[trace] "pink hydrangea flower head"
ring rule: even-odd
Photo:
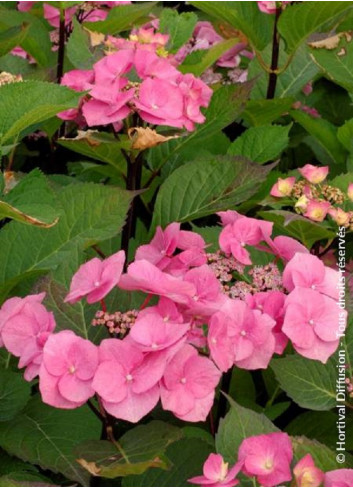
[[[80,300],[87,295],[87,302],[90,304],[100,301],[118,284],[121,276],[125,260],[125,251],[120,251],[103,260],[94,258],[82,265],[72,278],[69,294],[65,297],[65,302],[74,303]]]
[[[130,71],[133,65],[134,59],[134,53],[130,50],[122,50],[117,52],[110,54],[104,57],[100,60],[94,64],[95,83],[99,86],[99,85],[108,86],[114,87],[117,80],[125,74]]]
[[[249,252],[245,248],[246,245],[256,246],[262,241],[269,239],[272,232],[273,223],[245,217],[241,217],[232,224],[228,224],[221,232],[219,239],[220,248],[227,254],[232,254],[238,261],[244,265],[251,265],[252,263]]]
[[[161,398],[163,409],[172,411],[175,416],[183,420],[192,422],[205,421],[214,401],[215,389],[220,379],[221,373],[209,359],[198,354],[197,350],[190,345],[184,345],[175,355],[170,361],[166,368],[161,384]]]
[[[279,291],[268,291],[266,292],[260,292],[253,295],[250,294],[246,296],[246,301],[252,309],[256,309],[265,314],[266,314],[276,321],[276,324],[272,331],[275,338],[275,353],[282,354],[288,343],[288,337],[282,332],[282,328],[284,316],[284,306],[286,297],[284,293]]]
[[[323,483],[325,473],[315,466],[315,463],[311,455],[307,454],[297,463],[293,470],[295,478],[296,487],[318,487]]]
[[[184,280],[194,285],[195,287],[195,293],[192,298],[190,298],[188,305],[188,312],[192,314],[205,316],[210,315],[217,311],[222,303],[224,302],[225,298],[221,291],[221,287],[219,282],[212,271],[207,265],[203,265],[203,266],[191,269],[184,276]]]
[[[88,399],[94,395],[94,390],[92,387],[92,381],[98,365],[98,347],[89,341],[77,336],[72,331],[66,330],[50,336],[44,347],[43,354],[43,360],[40,369],[39,375],[40,381],[39,386],[43,402],[55,407],[65,409],[74,409],[84,404]]]
[[[193,34],[194,39],[194,43],[192,51],[199,50],[203,50],[208,49],[214,45],[222,41],[223,39],[215,30],[213,26],[210,22],[204,21],[199,21],[196,25]]]
[[[254,369],[267,368],[275,350],[275,338],[272,331],[276,323],[271,317],[266,314],[262,314],[259,310],[253,310],[242,300],[236,299],[234,300],[228,300],[221,309],[231,320],[228,324],[228,334],[233,344],[234,358],[234,364],[240,368],[252,370]]]
[[[201,485],[204,487],[233,487],[240,482],[235,478],[240,469],[240,464],[236,464],[230,468],[228,463],[226,463],[221,455],[212,453],[208,457],[203,466],[203,475],[194,477],[187,481],[191,483]]]
[[[38,374],[40,365],[42,360],[42,354],[43,348],[48,338],[55,328],[55,321],[53,313],[47,311],[41,303],[45,297],[44,293],[36,295],[30,295],[24,298],[14,297],[6,301],[2,306],[0,310],[0,346],[5,346],[7,350],[15,356],[20,358],[19,363],[19,368],[26,367],[24,376],[27,381],[31,381]]]
[[[205,116],[200,112],[200,107],[207,107],[211,99],[213,92],[203,81],[191,74],[179,75],[179,87],[184,98],[184,105],[185,127],[191,131],[194,129],[194,123],[203,123],[205,120]]]
[[[162,270],[170,263],[171,257],[177,248],[180,232],[180,223],[171,223],[164,230],[158,225],[155,235],[149,244],[140,246],[136,251],[135,260],[146,260],[155,265]]]
[[[336,350],[339,344],[339,322],[345,324],[347,320],[347,315],[346,311],[342,310],[334,300],[314,290],[298,287],[291,292],[286,301],[286,307],[284,321],[282,330],[291,340],[296,351],[301,355],[307,358],[320,361],[325,364],[328,359]]]
[[[31,9],[35,3],[38,3],[35,1],[19,1],[17,5],[17,9],[20,11],[27,11],[31,10]]]
[[[153,52],[144,50],[140,48],[136,50],[134,57],[134,62],[137,74],[142,80],[153,78],[164,80],[175,83],[179,76],[180,76],[180,72],[174,67],[170,63],[167,59],[159,57]],[[160,85],[161,89],[166,85]],[[156,86],[158,89],[158,83]]]
[[[141,83],[139,91],[139,97],[134,102],[142,119],[151,124],[166,125],[180,128],[184,126],[183,107],[183,95],[179,87],[166,80],[159,79],[147,78]]]
[[[292,478],[290,466],[293,456],[293,452],[291,442],[289,436],[285,433],[271,433],[247,438],[240,444],[238,455],[239,462],[242,462],[243,466],[242,470],[248,477],[255,477],[259,483],[264,486],[274,487],[285,482],[289,482]]]
[[[261,12],[268,14],[272,14],[276,13],[276,1],[257,1],[258,7]]]
[[[350,183],[348,186],[347,193],[348,197],[352,202],[353,200],[353,183]]]
[[[191,283],[163,272],[151,263],[145,260],[138,260],[129,265],[127,273],[122,276],[119,283],[119,287],[125,290],[141,290],[147,293],[169,298],[175,302],[180,303],[188,303],[190,299],[195,295],[196,291],[195,286]]]
[[[104,125],[109,124],[120,124],[121,120],[127,117],[131,111],[127,104],[132,99],[135,91],[131,89],[124,92],[110,92],[115,95],[115,99],[108,102],[92,98],[84,103],[82,107],[82,113],[88,126]]]
[[[92,84],[94,81],[94,74],[93,70],[82,70],[76,69],[68,72],[63,75],[61,82],[61,84],[70,88],[76,91],[84,91],[88,90],[92,88]]]
[[[151,353],[145,354],[126,340],[105,339],[99,347],[99,365],[92,384],[95,390],[101,398],[106,411],[117,418],[136,423],[155,407],[159,399],[159,390],[158,383],[164,372],[166,364],[166,356],[164,352]]]
[[[144,314],[138,317],[130,331],[129,338],[133,340],[137,347],[144,352],[150,352],[164,350],[177,345],[180,346],[186,340],[186,334],[189,329],[189,324],[177,324],[164,319],[169,316],[164,317],[155,310],[158,308],[150,308],[150,311],[146,309]]]
[[[287,261],[291,260],[296,253],[309,253],[309,250],[295,239],[285,236],[278,236],[273,239],[267,240],[266,239],[267,243],[275,254],[277,256],[283,260]]]
[[[274,184],[270,192],[270,195],[276,197],[282,197],[289,196],[291,193],[296,180],[296,178],[294,177],[289,177],[283,179],[279,178],[276,184]]]
[[[296,253],[292,259],[287,264],[283,273],[283,286],[290,292],[296,287],[310,288],[328,296],[336,300],[339,298],[339,292],[337,286],[339,282],[339,272],[329,267],[325,266],[323,262],[317,257],[308,253]]]
[[[306,165],[298,170],[301,175],[308,181],[313,184],[318,184],[324,181],[326,178],[329,172],[329,166],[319,167],[310,164],[306,164]]]
[[[52,27],[58,28],[60,24],[60,10],[57,8],[53,6],[48,3],[44,3],[43,7],[44,13],[44,17]],[[72,19],[77,9],[77,6],[76,6],[65,9],[65,25],[66,25],[71,22]]]
[[[331,207],[331,203],[326,201],[318,201],[310,198],[307,204],[304,216],[316,222],[322,222],[325,218],[328,212]]]
[[[233,323],[231,318],[222,312],[216,312],[211,318],[209,322],[207,341],[211,357],[219,369],[223,372],[228,371],[234,363],[235,355],[233,342],[229,332],[232,330],[232,325]]]
[[[339,469],[330,471],[325,474],[324,487],[353,487],[353,469]]]

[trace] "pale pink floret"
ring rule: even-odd
[[[339,226],[347,226],[349,225],[351,216],[349,212],[346,212],[342,209],[338,207],[331,207],[328,212],[328,213],[336,223]]]
[[[348,186],[347,193],[348,197],[352,202],[353,200],[353,183],[350,183]]]
[[[261,12],[268,14],[272,14],[276,13],[276,1],[257,1],[258,7]]]
[[[283,179],[279,178],[278,180],[273,186],[269,194],[275,197],[282,197],[289,196],[291,193],[296,180],[296,178],[294,177],[290,177]]]
[[[195,295],[196,291],[195,287],[192,283],[184,281],[160,270],[151,263],[145,260],[138,260],[129,265],[127,273],[122,276],[119,283],[119,287],[125,290],[140,290],[151,294],[169,298],[175,302],[180,303],[188,303],[189,299]]]
[[[43,402],[55,407],[65,409],[74,409],[84,404],[88,399],[94,395],[94,391],[92,387],[92,381],[98,365],[98,347],[89,341],[77,336],[72,331],[66,330],[50,336],[44,347],[43,356],[43,361],[41,365],[39,374],[40,380],[39,386]]]
[[[43,7],[44,13],[44,17],[50,25],[56,28],[58,28],[60,24],[60,9],[53,6],[48,3],[44,3]],[[65,25],[67,25],[72,19],[77,9],[77,6],[76,6],[65,9]]]
[[[55,328],[55,321],[53,313],[47,311],[41,303],[45,296],[45,293],[35,295],[31,295],[24,298],[14,297],[6,301],[0,310],[0,346],[5,346],[10,353],[19,358],[19,368],[26,367],[24,377],[28,382],[38,375],[39,369],[42,359],[43,346]]]
[[[287,236],[278,236],[273,239],[267,239],[266,241],[267,243],[275,254],[277,256],[283,260],[287,261],[291,260],[296,253],[309,253],[308,249],[296,240]]]
[[[266,292],[260,292],[253,295],[249,294],[246,297],[246,301],[251,308],[256,309],[265,314],[266,314],[276,321],[276,324],[272,331],[275,338],[275,353],[282,354],[288,343],[288,337],[282,332],[282,328],[284,316],[284,305],[286,296],[283,292],[277,291],[268,291]]]
[[[324,181],[326,178],[329,172],[329,166],[319,167],[310,164],[306,164],[306,165],[298,170],[301,175],[309,182],[314,184],[318,184]]]
[[[336,300],[339,298],[339,291],[337,287],[339,280],[339,272],[329,267],[325,266],[323,262],[317,257],[308,253],[296,253],[292,259],[287,264],[283,273],[283,286],[290,292],[296,287],[310,288],[328,296]]]
[[[163,316],[156,311],[156,308],[149,308],[150,310],[146,309],[144,314],[138,317],[130,331],[129,338],[133,340],[137,347],[144,352],[150,352],[168,349],[171,347],[180,346],[186,341],[186,334],[189,329],[190,325],[186,324],[175,323],[169,320],[168,316]]]
[[[267,434],[249,437],[242,442],[239,448],[238,459],[243,465],[242,471],[249,477],[256,477],[258,483],[264,486],[273,487],[283,483],[291,481],[292,477],[290,467],[293,456],[293,452],[291,442],[289,436],[285,433],[271,433]]]
[[[151,124],[166,125],[174,127],[182,128],[184,124],[183,109],[183,96],[180,88],[166,80],[147,78],[141,84],[139,90],[139,97],[133,101],[142,119]]]
[[[295,478],[296,487],[319,487],[322,483],[324,479],[325,474],[316,466],[314,460],[310,454],[307,454],[297,463],[293,470]]]
[[[238,261],[244,265],[251,265],[252,261],[249,253],[245,246],[249,245],[254,246],[259,245],[260,242],[269,239],[272,232],[273,223],[245,217],[241,217],[231,224],[226,225],[222,231],[219,238],[220,249],[227,254],[232,254]]]
[[[191,483],[201,485],[204,487],[235,487],[239,482],[236,477],[241,467],[239,463],[230,468],[228,463],[226,463],[221,455],[212,453],[208,457],[203,466],[203,475],[194,477],[187,481]]]
[[[94,258],[82,265],[72,278],[69,294],[65,297],[65,302],[74,303],[80,300],[87,295],[87,302],[91,304],[101,300],[116,286],[120,279],[125,261],[125,251],[120,251],[103,260]]]
[[[215,392],[215,388],[220,380],[221,373],[208,358],[200,356],[195,348],[190,345],[184,345],[182,349],[177,352],[168,365],[164,374],[161,384],[161,397],[163,409],[172,411],[175,416],[186,421],[196,422],[205,420],[213,404]]]
[[[296,351],[301,355],[307,358],[320,361],[325,364],[328,359],[336,350],[339,344],[339,325],[346,323],[347,314],[346,311],[342,310],[334,300],[314,290],[296,287],[287,298],[285,316],[282,330],[291,340]]]
[[[31,9],[35,3],[38,3],[35,1],[19,1],[17,5],[17,9],[20,11],[27,11],[31,10]]]
[[[177,247],[180,233],[180,223],[171,223],[164,230],[158,225],[155,235],[149,244],[140,246],[136,251],[135,260],[146,260],[155,265],[162,270],[171,262],[171,258]]]
[[[105,339],[99,347],[99,365],[93,381],[93,387],[101,398],[106,411],[117,418],[136,423],[155,407],[159,399],[159,388],[158,383],[164,373],[166,362],[166,356],[164,352],[151,353],[145,354],[126,340]]]
[[[327,214],[331,207],[331,203],[326,201],[318,201],[313,199],[309,199],[306,205],[304,216],[316,222],[321,222],[326,218]]]
[[[339,469],[330,471],[325,474],[324,487],[353,487],[353,469]]]
[[[232,320],[227,322],[227,334],[233,346],[234,358],[234,364],[240,368],[252,370],[254,369],[267,368],[275,350],[275,338],[272,330],[275,326],[276,322],[269,316],[257,310],[253,310],[243,301],[238,299],[227,301],[222,307],[221,311]]]
[[[189,299],[187,310],[188,314],[196,315],[200,315],[204,317],[211,315],[219,309],[226,299],[226,297],[222,292],[220,283],[215,276],[212,270],[206,265],[191,269],[184,276],[184,280],[194,285],[195,289],[195,293],[192,298]]]
[[[137,74],[141,79],[155,78],[157,79],[169,81],[171,83],[175,84],[177,79],[180,75],[180,73],[176,68],[171,65],[169,61],[156,55],[155,53],[148,51],[142,50],[140,46],[135,53],[134,61]]]

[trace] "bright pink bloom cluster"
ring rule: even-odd
[[[312,255],[298,242],[285,236],[272,237],[272,223],[242,216],[233,210],[219,213],[223,225],[219,238],[221,250],[214,254],[208,254],[206,242],[199,234],[181,229],[180,224],[172,223],[163,230],[159,227],[150,243],[140,246],[126,273],[122,273],[125,259],[124,251],[120,251],[103,260],[95,258],[82,265],[73,277],[66,302],[73,303],[86,298],[88,303],[101,302],[105,312],[104,299],[114,287],[148,294],[140,311],[131,311],[131,315],[113,315],[103,312],[104,321],[94,323],[106,325],[112,337],[97,346],[69,331],[52,334],[55,326],[53,317],[41,304],[44,295],[9,299],[0,310],[0,331],[2,341],[9,351],[20,358],[20,367],[27,366],[26,378],[31,379],[39,372],[40,388],[44,402],[59,408],[76,408],[97,393],[108,413],[120,419],[137,422],[161,401],[162,407],[182,420],[196,422],[205,420],[213,404],[215,391],[222,373],[234,366],[249,370],[266,368],[275,353],[282,354],[290,339],[299,355],[325,362],[338,347],[338,318],[341,332],[345,326],[347,314],[336,305],[338,272],[325,266],[320,259]],[[283,274],[273,265],[277,271],[276,279],[265,277],[261,268],[253,264],[252,251],[254,247],[285,263]],[[243,466],[249,471],[252,446],[250,440],[241,453]],[[246,292],[234,298],[230,292],[236,283]],[[129,320],[123,327],[115,327],[114,318]],[[233,278],[233,273],[246,277],[248,282]],[[233,472],[227,475],[221,466],[221,476],[233,478]],[[152,296],[158,297],[153,306],[147,306]],[[265,477],[268,472],[258,471],[258,477]],[[272,276],[268,267],[266,274]]]
[[[191,132],[194,128],[196,123],[203,123],[205,118],[200,109],[208,106],[213,91],[198,78],[191,74],[182,74],[165,58],[159,57],[155,52],[144,49],[144,45],[137,43],[103,57],[94,65],[92,70],[73,70],[64,75],[62,83],[77,91],[88,91],[89,95],[82,100],[80,110],[88,126],[106,125],[110,123],[118,124],[130,114],[135,111],[145,121],[151,124],[164,125],[179,128],[185,128]],[[59,115],[64,119],[76,119],[80,113],[78,109],[66,111]],[[137,81],[128,78],[133,73],[137,77]]]
[[[46,294],[42,293],[37,295],[30,295],[24,298],[14,297],[6,301],[0,310],[0,346],[5,346],[10,353],[19,358],[19,368],[25,367],[25,379],[30,381],[38,375],[39,370],[42,360],[43,348],[48,338],[55,328],[55,321],[53,313],[47,311],[42,304],[41,304]]]

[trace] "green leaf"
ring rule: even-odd
[[[313,2],[304,2],[297,4],[288,6],[282,13],[278,22],[278,30],[281,36],[286,41],[286,48],[288,53],[292,53],[312,34],[318,31],[324,27],[326,31],[329,31],[339,17],[351,10],[353,5],[349,2],[339,1],[334,2],[322,2],[319,7]]]
[[[0,422],[7,421],[15,417],[26,405],[29,400],[31,391],[29,383],[24,380],[21,374],[2,369],[1,368],[0,375]]]
[[[0,487],[58,487],[53,484],[41,480],[39,475],[37,476],[32,475],[31,478],[26,472],[22,473],[9,473],[8,475],[0,477]]]
[[[9,52],[15,47],[21,44],[24,40],[27,34],[28,34],[29,26],[25,24],[21,26],[16,26],[9,29],[0,33],[0,56],[3,56]]]
[[[206,51],[202,56],[201,60],[195,63],[190,63],[191,57],[187,57],[183,63],[177,68],[183,73],[192,73],[196,76],[199,76],[216,62],[222,55],[224,53],[233,47],[236,43],[240,42],[238,38],[232,38],[220,42],[216,44]]]
[[[256,126],[260,126],[272,123],[274,121],[289,111],[295,99],[289,98],[282,98],[284,99],[262,100],[250,100],[247,104],[242,116],[250,125]]]
[[[261,126],[250,128],[238,137],[230,146],[227,153],[234,156],[238,155],[247,158],[251,161],[258,163],[265,163],[278,157],[283,150],[288,146],[289,140],[288,133],[292,126],[267,125],[269,126]]]
[[[321,443],[315,440],[311,440],[303,436],[298,437],[291,437],[292,444],[293,448],[295,462],[297,462],[301,459],[308,454],[312,455],[316,466],[320,469],[325,472],[341,468],[350,467],[349,463],[345,464],[341,464],[336,461],[336,457],[337,453]]]
[[[88,157],[111,165],[122,173],[126,173],[126,162],[121,151],[123,148],[127,149],[130,144],[128,141],[121,142],[116,140],[112,135],[96,131],[89,130],[87,131],[79,131],[77,138],[62,138],[58,140],[58,143],[70,150]]]
[[[338,436],[336,422],[339,420],[336,412],[329,411],[325,412],[309,411],[298,416],[289,423],[286,427],[286,432],[290,435],[302,436],[304,435],[311,439],[314,439],[336,450],[337,434]],[[353,450],[353,421],[352,416],[346,416],[346,450]]]
[[[169,39],[167,47],[168,51],[173,53],[177,52],[179,48],[189,41],[192,36],[197,20],[197,15],[193,12],[186,12],[179,14],[176,10],[168,8],[164,8],[160,18],[160,25],[159,30],[163,33],[169,34]]]
[[[250,42],[256,49],[260,50],[264,49],[271,40],[272,32],[273,20],[270,15],[265,15],[259,11],[257,4],[253,2],[240,1],[234,2],[219,1],[215,2],[199,1],[191,1],[190,3],[200,10],[216,18],[229,24],[234,28],[243,32]]]
[[[277,77],[276,92],[276,97],[284,98],[286,97],[297,96],[305,85],[309,82],[313,80],[318,73],[319,69],[312,60],[305,45],[301,46],[296,53],[286,70]]]
[[[313,118],[308,114],[302,111],[292,109],[291,114],[295,121],[297,121],[309,134],[313,136],[321,148],[327,153],[333,164],[344,165],[346,160],[347,152],[338,139],[337,134],[337,128],[332,124],[321,118]]]
[[[39,397],[35,396],[27,405],[26,409],[10,422],[0,423],[0,445],[9,453],[34,464],[39,465],[42,469],[65,475],[70,480],[78,482],[84,486],[88,485],[89,478],[88,473],[77,464],[73,450],[76,445],[88,438],[95,438],[99,439],[101,428],[100,422],[86,406],[73,410],[61,410],[50,407],[42,403]]]
[[[75,68],[84,70],[91,69],[94,62],[95,61],[92,53],[90,49],[90,45],[88,33],[84,31],[80,23],[73,17],[73,30],[70,36],[66,46],[67,57]]]
[[[296,239],[303,243],[307,248],[311,248],[315,242],[325,239],[331,239],[336,236],[336,232],[297,214],[286,211],[277,210],[279,211],[262,211],[257,214],[267,220],[274,222],[278,231],[282,234],[287,235]]]
[[[27,226],[13,222],[8,224],[0,235],[0,247],[2,251],[2,259],[0,263],[0,297],[4,298],[17,283],[26,277],[45,273],[56,268],[62,263],[69,262],[74,257],[78,249],[82,250],[102,240],[110,238],[116,235],[124,224],[126,214],[133,194],[117,187],[111,187],[87,183],[80,183],[62,188],[58,193],[58,200],[61,210],[58,224],[50,229],[43,229]]]
[[[315,78],[319,71],[319,67],[315,64],[309,54],[307,46],[302,45],[295,54],[288,67],[277,76],[276,90],[275,94],[277,98],[295,97],[299,95],[304,85]],[[252,79],[257,77],[256,83],[251,95],[252,100],[265,99],[266,97],[269,80],[269,74],[265,73],[257,57],[254,57],[249,64],[248,73],[248,78]],[[272,43],[260,54],[267,65],[270,65],[272,53]],[[283,44],[280,44],[280,50],[279,59],[282,60],[285,54]]]
[[[353,119],[351,119],[347,121],[342,126],[338,128],[337,132],[337,136],[342,145],[349,151],[353,150],[352,149],[353,137]]]
[[[121,437],[118,444],[122,447],[123,453],[118,447],[107,441],[88,441],[81,444],[76,448],[75,453],[79,458],[78,462],[92,474],[97,476],[111,479],[132,474],[141,474],[151,467],[158,467],[164,469],[168,469],[168,464],[164,454],[165,450],[169,445],[182,437],[182,431],[178,428],[160,421],[153,421],[145,425],[138,426],[130,430]]]
[[[277,427],[264,415],[241,406],[230,398],[228,398],[231,407],[225,418],[221,419],[218,431],[216,437],[216,445],[217,453],[219,453],[224,457],[225,461],[231,464],[236,462],[238,450],[240,445],[245,438],[252,436],[280,431]]]
[[[153,8],[158,2],[147,2],[128,5],[121,5],[110,10],[106,19],[102,21],[92,22],[86,22],[83,24],[87,29],[105,34],[115,35],[123,31],[125,31],[135,26],[136,22],[148,16]]]
[[[333,408],[336,404],[336,390],[337,370],[335,366],[335,360],[331,359],[325,365],[317,361],[307,359],[297,355],[290,355],[283,358],[272,360],[271,366],[281,387],[287,394],[292,399],[301,407],[319,411],[325,411]]]
[[[4,8],[0,6],[0,28],[3,29],[21,26],[24,24],[28,25],[28,32],[19,45],[34,58],[41,67],[49,67],[55,62],[56,58],[51,49],[52,45],[49,35],[50,26],[43,20],[43,21],[28,12],[21,12]]]
[[[202,474],[202,467],[209,454],[214,451],[214,447],[204,439],[198,438],[185,438],[174,443],[167,448],[166,457],[172,462],[172,466],[168,471],[155,468],[148,469],[143,475],[137,476],[132,476],[124,477],[122,484],[123,487],[188,487],[194,484],[188,483],[188,479],[198,474]]]
[[[328,79],[333,81],[344,88],[349,92],[353,91],[353,51],[352,42],[347,42],[344,38],[337,48],[332,50],[320,49],[311,49],[311,56],[313,60]]]
[[[1,115],[0,126],[0,136],[1,144],[14,141],[22,131],[31,126],[39,123],[55,115],[59,112],[77,106],[80,96],[80,94],[66,87],[51,83],[39,81],[24,81],[0,86],[0,111]]]
[[[253,195],[272,167],[261,167],[241,157],[223,156],[211,156],[207,158],[201,158],[182,166],[173,172],[161,186],[156,201],[152,225],[153,230],[158,225],[165,226],[172,221],[186,222],[234,207]]]
[[[15,187],[8,193],[0,196],[0,219],[9,218],[25,223],[36,225],[42,227],[50,227],[57,223],[58,218],[58,214],[56,198],[45,177],[38,169],[36,169],[19,181]]]

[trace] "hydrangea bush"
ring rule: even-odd
[[[353,279],[353,135],[351,31],[352,2],[291,2],[120,2],[0,2],[0,146],[1,150],[0,209],[0,481],[3,486],[75,486],[332,487],[353,487],[353,366],[352,305]]]

